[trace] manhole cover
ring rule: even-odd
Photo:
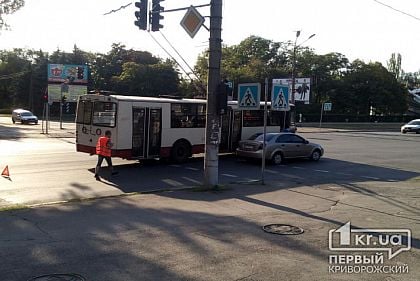
[[[271,224],[263,226],[263,230],[266,232],[274,234],[285,235],[296,235],[301,234],[305,231],[302,228],[290,225],[284,224]]]
[[[44,275],[32,278],[27,281],[85,281],[87,280],[83,277],[77,274],[47,274],[49,275]]]

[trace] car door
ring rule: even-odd
[[[311,146],[305,142],[307,141],[301,137],[297,135],[291,135],[290,137],[290,141],[293,145],[293,148],[295,152],[294,157],[306,157],[310,156],[311,150]]]
[[[282,152],[284,157],[287,158],[294,158],[296,153],[294,145],[291,141],[291,135],[289,134],[283,134],[279,136],[278,136],[275,142],[276,142],[276,149],[280,149]]]

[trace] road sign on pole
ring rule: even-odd
[[[326,111],[331,111],[332,109],[332,103],[324,103],[323,106],[324,107],[323,110]]]
[[[191,38],[195,38],[194,37],[199,30],[200,28],[203,24],[205,20],[204,18],[197,10],[194,6],[191,6],[188,10],[185,15],[181,21],[181,25],[190,36]]]
[[[277,84],[273,84],[272,88],[271,101],[271,106],[272,110],[286,111],[290,111],[289,98],[289,89],[288,85]]]
[[[306,103],[304,104],[309,104],[310,96],[311,83],[311,79],[309,78],[295,78],[295,96],[294,94],[295,101],[302,102]],[[273,79],[271,83],[276,84],[288,85],[289,87],[289,98],[291,102],[292,100],[292,79],[287,78],[283,79]]]
[[[239,109],[248,110],[259,110],[260,108],[261,87],[260,83],[246,83],[244,84],[238,84],[238,107]]]

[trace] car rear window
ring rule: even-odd
[[[264,140],[264,136],[265,135],[261,134],[259,136],[254,139],[257,141],[262,141]],[[266,141],[268,142],[275,136],[272,134],[267,134],[266,137]]]

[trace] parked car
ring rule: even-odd
[[[401,127],[401,133],[406,134],[404,133],[411,132],[415,132],[416,134],[420,134],[420,119],[414,119]]]
[[[13,123],[20,122],[23,124],[28,123],[26,124],[33,123],[38,124],[38,118],[30,111],[22,109],[17,109],[12,111],[12,121]]]
[[[312,160],[317,161],[324,155],[324,150],[322,146],[308,141],[302,137],[296,134],[283,132],[281,133],[266,133],[266,148],[265,159],[276,165],[282,163],[284,159],[293,158],[308,158]],[[236,151],[236,156],[243,158],[262,159],[263,142],[264,134],[254,134],[250,139],[239,142],[239,146]]]

